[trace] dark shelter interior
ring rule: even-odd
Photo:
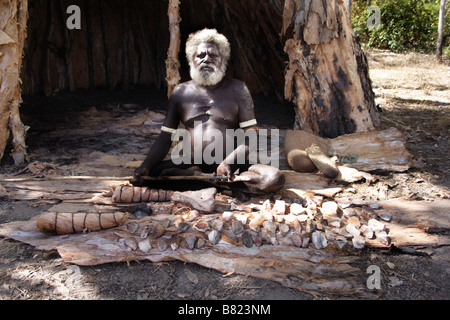
[[[169,40],[168,1],[113,0],[73,1],[36,0],[29,3],[29,19],[21,78],[23,101],[21,112],[25,124],[31,127],[29,134],[36,128],[37,115],[45,115],[47,122],[53,114],[81,111],[94,106],[100,107],[111,104],[135,104],[143,108],[164,111],[167,103],[166,63]],[[293,105],[284,100],[284,71],[286,58],[279,35],[282,25],[283,0],[248,1],[230,0],[223,1],[209,0],[186,0],[180,2],[180,33],[181,43],[179,56],[181,81],[189,81],[189,73],[184,51],[184,45],[189,34],[205,27],[215,28],[229,39],[233,51],[227,74],[246,82],[254,98],[257,119],[260,124],[268,124],[287,129],[292,127],[295,116]],[[70,29],[65,25],[71,14],[66,12],[69,5],[78,5],[81,15],[81,29]]]

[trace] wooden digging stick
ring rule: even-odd
[[[32,177],[8,178],[0,178],[0,183],[15,182],[38,181],[46,181],[69,180],[95,180],[99,181],[104,180],[131,180],[136,179],[132,176],[117,177],[113,176],[47,176],[42,178]],[[226,182],[249,181],[251,178],[243,176],[241,177],[239,176],[235,179],[229,181],[226,176],[220,176],[208,175],[198,176],[193,176],[159,176],[155,177],[151,176],[145,176],[139,177],[143,180],[148,181],[166,181],[170,180],[177,181],[183,180],[190,181],[207,181],[212,182],[219,181]]]

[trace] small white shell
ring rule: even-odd
[[[152,247],[150,239],[146,239],[144,240],[139,242],[138,245],[139,248],[142,252],[147,253],[151,250]]]

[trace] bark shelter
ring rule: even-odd
[[[184,54],[184,44],[189,34],[204,27],[215,28],[229,38],[232,48],[229,75],[245,81],[252,94],[276,95],[280,99],[291,100],[296,111],[296,129],[306,130],[329,139],[346,133],[372,131],[377,128],[378,122],[373,93],[368,73],[367,61],[353,33],[344,3],[336,0],[325,1],[313,0],[181,0],[159,1],[117,0],[60,0],[56,1],[36,0],[29,3],[25,0],[2,1],[0,33],[1,63],[1,96],[0,148],[2,157],[11,130],[14,160],[17,164],[26,160],[25,134],[27,129],[22,123],[18,112],[22,94],[33,95],[38,94],[53,95],[61,91],[90,90],[97,88],[112,90],[128,90],[134,86],[153,86],[170,92],[176,84],[190,78]],[[69,30],[66,26],[68,5],[78,5],[81,10],[81,29]]]

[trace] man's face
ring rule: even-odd
[[[208,43],[201,43],[198,47],[193,61],[195,68],[199,70],[201,74],[206,73],[213,73],[217,71],[221,67],[223,60],[221,55],[218,49],[214,44]]]
[[[197,50],[191,65],[190,72],[191,77],[194,81],[200,85],[205,86],[213,86],[221,82],[224,77],[226,73],[226,64],[223,60],[222,54],[216,45],[209,43],[201,43],[197,48]]]

